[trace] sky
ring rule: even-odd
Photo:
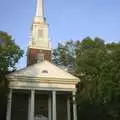
[[[86,37],[88,36],[93,38],[95,37],[99,37],[103,39],[107,42],[118,42],[120,39],[120,0],[44,0],[45,2],[44,6],[45,16],[49,25],[49,37],[52,43],[53,48],[55,48],[56,47],[58,42],[71,39],[76,40],[81,40]],[[26,52],[27,47],[28,45],[29,37],[31,30],[32,21],[35,15],[36,4],[36,0],[0,0],[0,30],[3,31],[7,32],[11,35],[12,35],[15,40],[16,44],[17,44]],[[19,62],[16,66],[20,69],[26,65],[26,54],[24,54],[24,56]]]

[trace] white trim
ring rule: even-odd
[[[40,87],[42,88],[37,87],[33,87],[21,86],[11,86],[9,87],[16,90],[20,89],[18,90],[35,90],[48,91],[54,91],[52,90],[61,91],[65,91],[63,92],[67,91],[65,92],[70,91],[70,92],[76,89],[72,89],[66,88],[68,89],[64,88],[65,89],[59,88],[46,88]]]
[[[25,82],[13,81],[15,82],[10,82],[10,86],[19,87],[23,87],[21,86],[25,87],[29,87],[40,88],[38,87],[47,88],[52,88],[65,89],[63,88],[68,89],[72,89],[76,88],[76,86],[71,84],[61,84],[57,83],[59,84],[55,83],[39,83],[41,82],[37,83]]]
[[[61,88],[53,87],[55,88],[47,87],[39,87],[33,86],[35,87],[29,86],[18,86],[14,85],[16,86],[13,85],[8,86],[13,89],[27,90],[33,90],[31,89],[37,90],[50,91],[56,90],[57,91],[72,91],[76,89],[77,88]]]
[[[46,77],[39,77],[25,76],[11,76],[7,78],[10,80],[8,81],[14,81],[18,80],[16,81],[20,80],[18,81],[31,82],[45,82],[49,83],[47,82],[53,83],[51,82],[56,83],[60,83],[73,84],[78,84],[76,83],[80,82],[80,80],[76,78],[75,80],[75,78],[73,79],[65,78],[67,79],[63,78],[59,78],[55,77],[57,78],[54,78],[50,77],[52,78]]]

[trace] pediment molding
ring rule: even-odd
[[[36,77],[28,76],[30,77],[22,76],[12,76],[10,77],[9,78],[9,82],[13,81],[17,81],[18,82],[19,81],[29,83],[27,82],[38,83],[54,83],[67,84],[77,84],[78,82],[79,81],[72,79],[74,80],[70,79],[56,78],[48,78],[40,77]]]

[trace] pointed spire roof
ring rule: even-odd
[[[40,17],[44,18],[44,0],[35,0],[37,1],[36,4],[37,2],[36,9],[36,17]]]

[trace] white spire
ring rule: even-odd
[[[44,5],[43,1],[45,0],[37,0],[37,4],[36,13],[37,18],[39,16],[40,17],[44,17]]]

